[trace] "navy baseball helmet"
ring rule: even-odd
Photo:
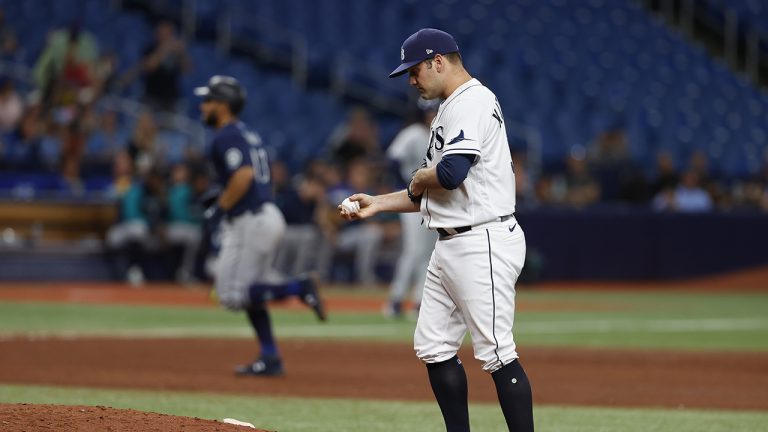
[[[210,78],[208,85],[194,88],[194,94],[208,100],[215,100],[228,103],[229,107],[233,114],[238,114],[243,108],[247,94],[245,90],[236,78],[222,75],[217,75]]]
[[[405,73],[407,69],[427,59],[433,58],[437,54],[446,54],[460,51],[455,40],[450,34],[443,31],[431,28],[425,28],[418,31],[406,39],[401,48],[401,64],[388,76],[391,78],[399,76]]]

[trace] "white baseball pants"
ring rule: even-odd
[[[226,309],[239,310],[249,303],[248,292],[250,285],[257,282],[272,283],[279,282],[282,278],[273,266],[276,251],[285,230],[286,225],[282,212],[272,203],[264,203],[259,213],[246,213],[222,224],[222,244],[216,268],[215,281],[215,289],[220,302]]]
[[[505,222],[495,222],[475,227],[470,231],[442,238],[437,241],[429,264],[422,302],[414,338],[414,347],[419,358],[429,364],[445,361],[456,355],[468,329],[471,336],[475,357],[483,363],[483,370],[492,373],[518,357],[512,331],[513,327],[515,302],[515,284],[524,264],[526,249],[524,233],[513,217]]]

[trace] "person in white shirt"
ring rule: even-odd
[[[9,77],[0,77],[0,133],[10,132],[19,125],[24,109],[24,104],[21,98],[14,88],[14,84]]]
[[[666,211],[671,210],[686,213],[695,213],[711,211],[714,207],[713,201],[709,193],[700,186],[699,175],[694,170],[689,170],[682,175],[680,184],[673,189],[669,189],[663,190],[655,196],[652,204],[655,210],[660,211]]]
[[[398,260],[390,287],[389,299],[383,311],[385,316],[399,318],[404,315],[403,304],[409,291],[411,291],[412,313],[418,314],[424,285],[426,278],[426,270],[438,233],[422,227],[422,217],[417,213],[400,213],[402,250]],[[425,152],[425,145],[429,139],[430,131],[429,126],[436,113],[434,107],[422,103],[414,117],[414,121],[399,132],[387,150],[387,157],[397,163],[401,177],[407,181],[415,171],[421,168]]]
[[[503,414],[510,431],[533,431],[532,397],[530,383],[519,361],[513,336],[515,285],[523,266],[526,250],[525,236],[515,219],[515,176],[502,113],[495,95],[467,72],[463,65],[457,44],[450,34],[436,29],[422,29],[406,39],[401,49],[401,64],[389,76],[393,77],[408,73],[410,85],[414,86],[425,100],[443,99],[431,127],[423,167],[414,174],[405,190],[383,195],[354,194],[349,199],[359,204],[359,210],[338,206],[342,216],[350,220],[368,218],[380,212],[421,212],[425,226],[440,234],[429,264],[414,340],[417,356],[426,364],[430,382],[448,431],[469,431],[466,375],[457,354],[466,332],[470,331],[475,356],[494,380]]]

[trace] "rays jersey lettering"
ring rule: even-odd
[[[226,186],[234,172],[244,166],[249,166],[253,168],[254,180],[247,192],[229,212],[231,218],[249,210],[257,210],[262,204],[273,200],[268,153],[264,147],[260,136],[241,122],[234,122],[218,130],[215,135],[209,150],[209,156],[216,172],[218,182],[222,188]]]
[[[515,212],[515,178],[501,108],[494,94],[476,79],[472,79],[455,90],[440,106],[430,128],[429,144],[423,166],[430,167],[436,165],[444,156],[452,154],[466,154],[474,156],[474,162],[464,182],[456,189],[430,188],[425,193],[421,205],[421,213],[428,228],[451,228],[477,225],[492,221],[499,217]]]

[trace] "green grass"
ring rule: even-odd
[[[432,402],[403,402],[367,400],[254,397],[196,393],[99,390],[95,389],[0,385],[0,402],[79,405],[98,405],[220,420],[229,417],[250,422],[261,428],[281,431],[306,432],[382,431],[419,432],[444,430],[437,405]],[[541,406],[535,408],[535,420],[538,432],[594,432],[605,431],[644,432],[651,431],[706,432],[758,431],[765,430],[768,423],[768,413],[648,409],[620,409]],[[495,404],[474,404],[469,408],[473,431],[506,431],[500,409]]]
[[[516,314],[515,336],[521,346],[555,346],[699,349],[768,351],[768,294],[724,294],[653,291],[645,292],[607,291],[523,291],[517,297],[523,309]],[[39,334],[89,334],[94,335],[179,336],[252,337],[243,314],[237,314],[214,308],[196,308],[0,302],[0,334],[34,333]],[[415,323],[408,321],[387,321],[377,313],[331,312],[330,322],[318,326],[312,314],[305,311],[273,309],[277,337],[330,338],[401,341],[410,343]]]
[[[579,312],[546,311],[521,313],[516,319],[516,337],[522,345],[565,345],[652,348],[699,349],[768,350],[768,295],[751,293],[726,294],[718,293],[671,292],[654,290],[645,292],[633,291],[581,291],[524,293],[519,297],[533,307],[538,303],[557,302],[583,309]]]

